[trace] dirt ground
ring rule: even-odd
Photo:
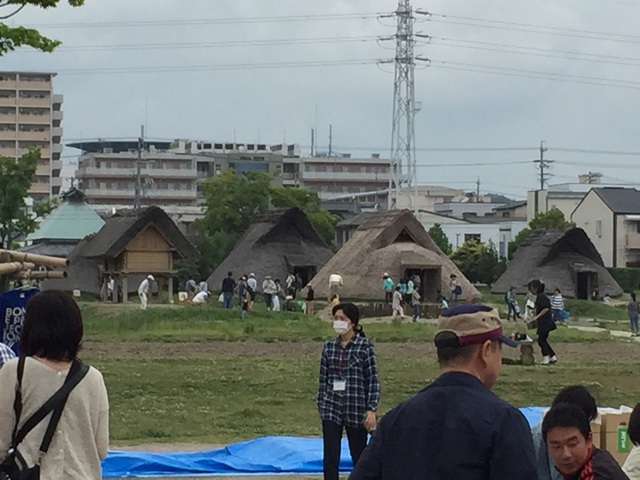
[[[269,343],[252,341],[234,342],[193,342],[171,343],[135,342],[94,342],[88,341],[83,344],[83,355],[89,357],[106,356],[124,358],[159,358],[204,357],[210,356],[223,357],[268,358],[316,358],[320,356],[321,346],[319,342],[300,342],[282,343]],[[616,358],[627,360],[640,359],[640,349],[637,343],[631,343],[602,341],[590,343],[559,343],[553,345],[559,357],[577,361],[588,360],[592,362],[610,360],[614,351]],[[383,357],[409,358],[426,357],[435,359],[435,348],[431,343],[387,342],[375,344],[377,355]],[[503,348],[503,355],[508,358],[515,358],[519,355],[517,349]]]

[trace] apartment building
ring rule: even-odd
[[[386,190],[388,189],[391,169],[391,163],[389,159],[384,159],[375,154],[368,158],[353,158],[349,155],[326,157],[304,157],[284,156],[283,161],[283,185],[302,187],[318,193],[320,199],[325,201],[346,198],[356,194],[364,201],[377,201],[387,197]]]
[[[52,81],[55,73],[17,72],[0,72],[0,156],[19,158],[31,148],[36,147],[40,149],[41,157],[38,163],[35,179],[29,192],[30,197],[35,201],[47,200],[60,193],[61,185],[60,172],[62,168],[61,154],[62,150],[61,138],[62,134],[62,95],[54,94]]]
[[[186,140],[176,140],[172,142],[145,141],[139,163],[138,141],[109,141],[97,140],[70,144],[67,146],[82,150],[76,173],[77,187],[85,193],[87,202],[94,205],[119,206],[132,206],[134,201],[138,162],[142,181],[142,204],[191,208],[204,202],[203,184],[206,179],[217,176],[229,168],[239,172],[255,171],[273,174],[273,184],[282,185],[283,152],[295,154],[300,148],[296,145],[278,145],[201,142]]]

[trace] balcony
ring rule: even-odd
[[[62,121],[63,119],[63,112],[58,110],[54,110],[52,114],[52,117],[54,121]]]
[[[197,196],[196,190],[165,190],[147,189],[144,193],[144,198],[153,199],[184,200],[196,200]],[[120,190],[122,189],[92,188],[83,190],[86,196],[92,199],[114,199],[118,198],[133,199],[135,194],[134,189]]]
[[[0,130],[0,140],[4,140],[15,141],[16,139],[16,131],[12,130]]]
[[[8,123],[15,124],[17,120],[15,113],[0,113],[0,123]]]
[[[14,147],[6,147],[4,148],[0,148],[0,156],[7,157],[15,157],[16,152]]]
[[[39,131],[18,131],[18,139],[22,141],[36,141],[47,142],[50,140],[48,131],[41,132]]]
[[[78,176],[84,178],[132,178],[135,173],[135,164],[128,168],[107,168],[87,167],[78,169]],[[151,169],[141,168],[141,175],[161,179],[182,179],[195,180],[198,174],[192,169],[187,170],[181,169]]]
[[[51,121],[49,115],[32,115],[18,114],[18,123],[20,124],[45,125],[49,125]]]
[[[16,104],[16,99],[15,95],[10,97],[0,97],[0,106],[15,106]]]
[[[62,185],[62,178],[58,177],[52,177],[51,180],[51,186],[54,187],[61,187]]]
[[[38,166],[36,170],[36,176],[43,177],[48,177],[52,174],[51,173],[49,165],[45,165],[47,166]]]
[[[51,84],[49,81],[39,80],[30,80],[20,79],[18,82],[18,90],[37,91],[51,91]]]
[[[1,79],[0,82],[0,89],[11,89],[15,90],[17,85],[15,77],[11,79]]]
[[[63,129],[60,127],[54,127],[51,133],[52,137],[61,137],[63,133]]]
[[[51,163],[52,167],[51,166],[52,170],[58,170],[58,171],[62,169],[62,161],[60,160],[55,160]]]
[[[50,107],[51,98],[47,97],[43,98],[27,97],[18,97],[18,105],[23,106],[46,107]]]
[[[351,172],[309,172],[305,171],[300,174],[300,178],[304,181],[320,181],[341,182],[339,183],[358,181],[380,183],[388,183],[389,179],[389,174],[380,173],[376,174],[377,173]]]
[[[630,234],[626,235],[626,243],[625,245],[627,250],[633,250],[640,249],[640,234]]]

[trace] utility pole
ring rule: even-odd
[[[330,123],[329,128],[329,149],[328,156],[331,157],[333,156],[332,143],[332,126]]]
[[[414,34],[414,25],[418,15],[428,16],[428,12],[414,11],[410,0],[399,0],[397,10],[391,14],[380,16],[384,18],[395,18],[397,22],[396,35],[380,39],[395,41],[395,58],[380,63],[394,63],[394,96],[392,122],[391,147],[391,169],[389,181],[388,204],[389,209],[396,208],[400,191],[407,186],[412,208],[417,210],[417,204],[414,208],[414,196],[417,196],[417,168],[415,148],[415,115],[418,110],[415,99],[415,89],[414,74],[417,61],[429,62],[428,60],[414,56],[414,50],[417,35]],[[413,185],[414,193],[410,192]]]
[[[476,203],[480,203],[480,187],[481,183],[480,181],[480,177],[478,177],[476,184]]]
[[[315,155],[314,151],[315,147],[315,130],[313,129],[311,129],[311,157],[314,157]]]
[[[545,190],[545,184],[551,176],[550,174],[546,172],[551,166],[554,162],[553,160],[545,159],[544,155],[548,149],[544,147],[544,143],[542,140],[540,144],[539,155],[539,159],[533,161],[535,162],[539,171],[540,190]]]
[[[141,132],[140,136],[138,140],[138,158],[136,161],[135,186],[134,209],[141,209],[142,187],[142,176],[141,172],[142,160],[142,153],[144,146],[144,124],[141,128]]]

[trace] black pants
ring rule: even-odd
[[[393,292],[385,292],[385,299],[386,303],[392,303],[393,296]]]
[[[545,332],[540,332],[538,335],[538,345],[540,346],[543,356],[547,356],[551,357],[556,355],[554,351],[548,341],[549,333],[551,332],[547,331]]]
[[[339,465],[341,453],[341,445],[343,429],[346,429],[350,453],[354,466],[355,466],[366,446],[367,442],[367,432],[363,425],[356,427],[345,427],[330,421],[323,421],[322,423],[324,452],[323,459],[324,480],[339,480]]]
[[[272,308],[273,300],[272,302],[273,296],[272,294],[263,293],[264,297],[265,303],[268,309],[270,309]]]

